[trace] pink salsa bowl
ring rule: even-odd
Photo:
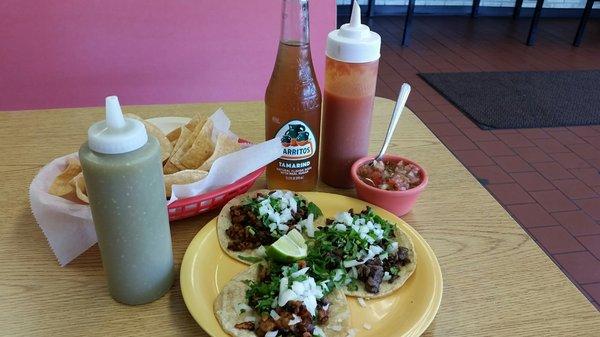
[[[401,160],[407,163],[413,164],[420,169],[421,181],[416,187],[403,191],[391,191],[379,189],[368,184],[361,180],[357,173],[359,168],[363,165],[373,160],[374,156],[362,158],[356,161],[351,168],[351,174],[355,187],[358,198],[383,208],[399,216],[403,216],[411,210],[421,193],[427,185],[428,181],[428,176],[423,167],[411,160],[400,156],[390,155],[384,155],[383,160],[396,163]]]

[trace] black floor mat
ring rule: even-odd
[[[553,127],[600,124],[600,70],[583,70],[579,71],[504,72],[420,73],[419,75],[442,95],[473,120],[483,129],[526,128]]]

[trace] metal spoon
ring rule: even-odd
[[[411,90],[411,86],[405,82],[401,87],[398,98],[395,105],[392,116],[386,135],[384,142],[381,149],[379,153],[370,164],[372,165],[374,161],[378,161],[381,160],[390,142],[395,129],[405,105]]]

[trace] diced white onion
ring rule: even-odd
[[[351,278],[356,279],[358,278],[358,273],[356,267],[351,267],[349,271],[348,270],[348,274]]]
[[[293,282],[292,286],[292,290],[297,294],[304,294],[306,289],[303,283],[304,282]]]
[[[277,300],[277,306],[283,306],[290,301],[295,300],[301,300],[313,317],[316,315],[317,300],[324,296],[322,288],[316,284],[314,278],[309,277],[305,280],[292,282],[291,287],[289,284],[289,278],[285,276],[281,278],[279,286],[279,292]],[[308,271],[308,267],[290,274],[290,269],[285,267],[283,268],[283,274],[291,277],[304,275]]]
[[[273,330],[275,331],[270,331],[265,334],[265,337],[276,337],[278,334],[278,330]]]
[[[285,208],[281,213],[280,218],[280,222],[282,223],[286,223],[291,220],[293,219],[293,217],[289,208]]]
[[[307,309],[311,314],[312,316],[316,316],[317,301],[315,296],[313,295],[309,295],[305,297],[303,302]]]
[[[292,212],[297,212],[297,202],[292,193],[289,194],[291,194],[291,198],[289,200],[289,206]]]
[[[364,299],[365,298],[359,297],[358,296],[357,300],[360,306],[364,308],[365,306],[366,308],[366,303]]]
[[[258,198],[260,206],[258,212],[260,216],[267,215],[270,222],[268,226],[271,232],[279,231],[280,232],[287,232],[290,228],[285,224],[292,220],[293,220],[293,214],[297,212],[298,204],[294,197],[294,193],[290,192],[284,192],[277,190],[266,198]],[[271,200],[278,200],[280,211],[276,211],[271,204]]]
[[[343,276],[343,271],[340,269],[336,269],[334,275],[332,279],[335,282],[337,282],[341,280]]]
[[[394,241],[395,242],[390,243],[387,247],[386,251],[389,253],[393,253],[397,251],[398,247],[398,242]]]
[[[270,315],[273,319],[278,320],[280,317],[279,313],[278,315],[277,312],[275,310],[271,310],[270,313]]]
[[[291,301],[298,300],[298,296],[297,295],[294,291],[290,289],[285,290],[279,294],[278,299],[278,306],[284,306],[287,302]]]
[[[346,331],[348,332],[347,333],[346,337],[355,337],[356,335],[356,330],[354,329],[350,329]]]
[[[384,276],[382,278],[383,281],[388,281],[392,278],[389,272],[386,271],[384,274]]]
[[[289,325],[291,326],[301,322],[303,320],[300,317],[295,314],[293,314],[293,319],[288,322],[288,326]]]
[[[315,326],[312,334],[314,335],[312,336],[326,337],[325,333],[324,332],[320,327],[316,326]]]
[[[375,255],[379,254],[385,250],[381,247],[377,245],[374,245],[370,247],[369,250],[371,252]]]
[[[343,224],[339,223],[336,223],[335,228],[338,231],[345,232],[347,230],[347,226]]]
[[[261,216],[268,213],[268,208],[265,206],[260,206],[258,212],[259,210],[259,215],[261,215]]]
[[[280,279],[280,283],[279,292],[280,294],[284,292],[284,291],[288,289],[289,279],[287,277],[283,277]]]
[[[363,326],[363,328],[367,330],[371,330],[372,329],[372,325],[368,323],[364,323]]]
[[[340,325],[334,325],[330,327],[331,329],[332,330],[338,332],[342,330],[342,326]]]
[[[298,224],[301,228],[305,228],[306,234],[310,237],[314,237],[315,228],[314,227],[314,216],[312,213],[308,215],[306,219],[300,221]]]
[[[309,267],[305,267],[291,274],[292,277],[296,278],[302,275],[305,275],[309,269]]]
[[[335,220],[342,223],[349,225],[351,225],[353,221],[353,219],[349,212],[341,212],[337,214]]]
[[[273,212],[269,214],[269,219],[275,223],[279,224],[281,221],[281,217],[279,213]]]
[[[364,264],[364,262],[360,262],[356,260],[346,260],[348,261],[343,261],[343,264],[345,268],[349,268]]]

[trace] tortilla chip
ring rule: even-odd
[[[172,185],[176,184],[177,185],[187,184],[191,183],[196,182],[204,178],[209,172],[198,170],[184,170],[172,174],[168,174],[164,176],[164,180],[166,193],[167,198],[171,196]]]
[[[76,195],[79,200],[85,203],[89,203],[89,199],[87,195],[86,185],[85,182],[84,178],[83,173],[79,173],[78,175],[73,178],[70,182],[71,186],[75,188]]]
[[[172,154],[173,154],[179,150],[188,140],[192,134],[193,132],[188,129],[184,126],[183,126],[179,128],[179,136],[173,148],[173,150]]]
[[[171,155],[170,160],[178,169],[183,170],[188,169],[182,164],[181,160],[193,145],[199,134],[208,120],[203,120],[198,122],[194,130],[191,131],[187,137],[184,136],[185,132],[182,127],[182,132],[180,136],[181,144],[177,148]],[[187,129],[187,125],[184,127]]]
[[[220,133],[218,137],[213,154],[200,166],[199,170],[209,170],[215,160],[223,156],[237,151],[241,149],[241,144],[238,143],[238,140],[224,133]]]
[[[170,174],[172,174],[177,172],[180,170],[169,160],[167,160],[167,161],[163,167],[163,172],[165,175]]]
[[[173,130],[166,135],[167,139],[171,142],[172,146],[175,142],[176,143],[180,136],[181,132],[181,128],[177,128]]]
[[[191,118],[189,122],[185,125],[187,129],[191,131],[195,130],[198,125],[204,125],[205,122],[207,118],[205,113],[198,112],[195,116]]]
[[[58,196],[65,196],[74,192],[74,188],[69,182],[76,176],[82,172],[81,166],[79,160],[75,158],[72,158],[68,160],[67,166],[55,179],[50,187],[48,192],[53,195]]]
[[[213,129],[213,122],[209,118],[194,138],[190,148],[185,152],[178,159],[182,166],[187,169],[197,169],[211,156],[214,151],[214,145],[212,142],[211,137]],[[177,162],[172,162],[178,166]]]
[[[126,117],[139,120],[145,125],[147,133],[155,137],[159,142],[161,150],[161,158],[163,162],[168,159],[173,149],[171,143],[164,133],[155,125],[134,114],[129,113],[125,114],[125,118]]]

